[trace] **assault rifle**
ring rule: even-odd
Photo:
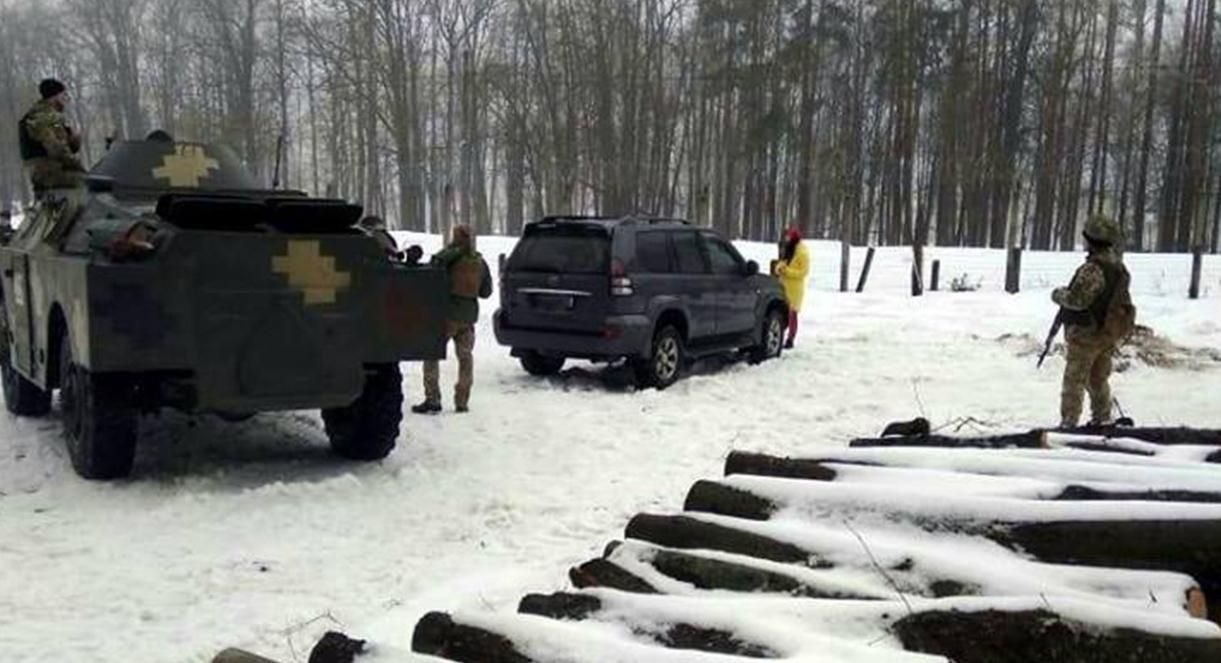
[[[1059,333],[1063,325],[1063,320],[1064,310],[1062,307],[1058,312],[1054,320],[1047,336],[1043,350],[1039,357],[1036,368],[1040,368],[1051,348],[1055,338]]]

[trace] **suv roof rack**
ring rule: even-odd
[[[549,215],[544,217],[539,221],[552,223],[561,222],[597,222],[609,224],[646,224],[671,223],[689,225],[689,222],[681,218],[640,215]]]

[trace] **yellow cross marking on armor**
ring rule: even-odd
[[[161,166],[151,171],[155,178],[168,180],[171,186],[193,188],[198,187],[200,180],[208,175],[210,171],[218,169],[219,165],[215,159],[208,157],[203,147],[196,145],[176,145],[174,154],[165,155]]]
[[[332,304],[336,301],[338,291],[350,287],[352,274],[336,270],[334,257],[321,255],[319,240],[289,240],[286,255],[272,257],[272,271],[287,276],[289,285],[302,291],[307,305]]]

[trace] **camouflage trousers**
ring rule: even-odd
[[[454,401],[456,407],[465,408],[468,404],[473,381],[473,350],[475,339],[474,324],[449,321],[446,328],[447,339],[453,339],[458,362],[458,380],[455,386]],[[441,400],[439,381],[439,362],[435,360],[424,361],[423,376],[426,402],[440,404]]]
[[[1109,381],[1112,369],[1115,346],[1113,342],[1100,338],[1089,329],[1069,329],[1066,335],[1066,362],[1061,391],[1061,427],[1077,426],[1082,412],[1085,393],[1089,393],[1091,409],[1091,422],[1110,423],[1113,402]]]

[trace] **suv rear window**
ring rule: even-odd
[[[578,226],[548,225],[527,230],[508,260],[507,267],[509,271],[579,274],[603,274],[609,271],[610,238],[604,229],[590,226]]]

